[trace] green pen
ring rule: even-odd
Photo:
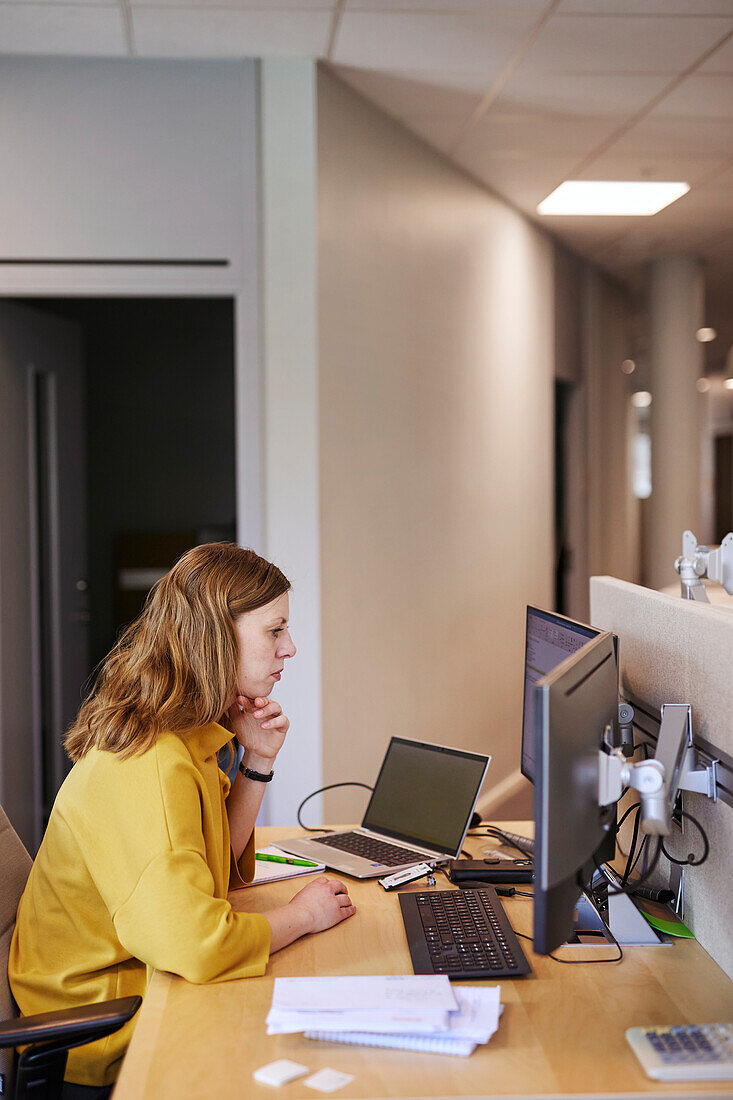
[[[298,866],[311,867],[318,867],[317,863],[299,859],[269,854],[256,852],[255,857],[256,860],[266,861]]]

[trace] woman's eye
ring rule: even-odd
[[[282,632],[282,628],[276,628],[271,630],[271,634],[276,637]]]

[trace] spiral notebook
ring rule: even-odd
[[[457,1005],[456,1009],[448,1012],[443,1026],[428,1034],[381,1030],[348,1030],[348,1023],[343,1021],[339,1030],[335,1030],[313,1027],[304,1031],[305,1037],[315,1040],[388,1048],[467,1057],[473,1052],[476,1046],[486,1044],[498,1028],[502,1009],[499,986],[466,988],[454,986],[453,991]]]
[[[469,1040],[451,1038],[442,1036],[389,1034],[362,1032],[351,1032],[305,1031],[305,1038],[309,1039],[342,1043],[356,1045],[408,1050],[465,1057],[471,1054],[477,1044]]]

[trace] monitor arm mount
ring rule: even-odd
[[[639,791],[641,807],[641,830],[647,834],[665,836],[671,832],[674,802],[679,791],[693,791],[717,800],[717,761],[700,756],[694,748],[692,726],[692,707],[688,704],[664,704],[661,709],[661,724],[654,758],[630,764],[622,749],[613,747],[613,730],[609,724],[604,733],[604,749],[599,752],[599,806],[606,806],[618,801],[626,787]]]
[[[733,532],[729,532],[718,547],[710,547],[697,544],[696,536],[687,529],[683,535],[683,554],[675,560],[675,569],[680,576],[682,598],[691,599],[710,603],[701,578],[705,577],[720,584],[729,595],[733,595]]]

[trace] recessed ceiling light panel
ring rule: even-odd
[[[680,182],[632,181],[593,181],[572,180],[564,182],[536,206],[539,213],[545,215],[584,216],[648,216],[656,213],[676,200],[689,191],[689,184]]]

